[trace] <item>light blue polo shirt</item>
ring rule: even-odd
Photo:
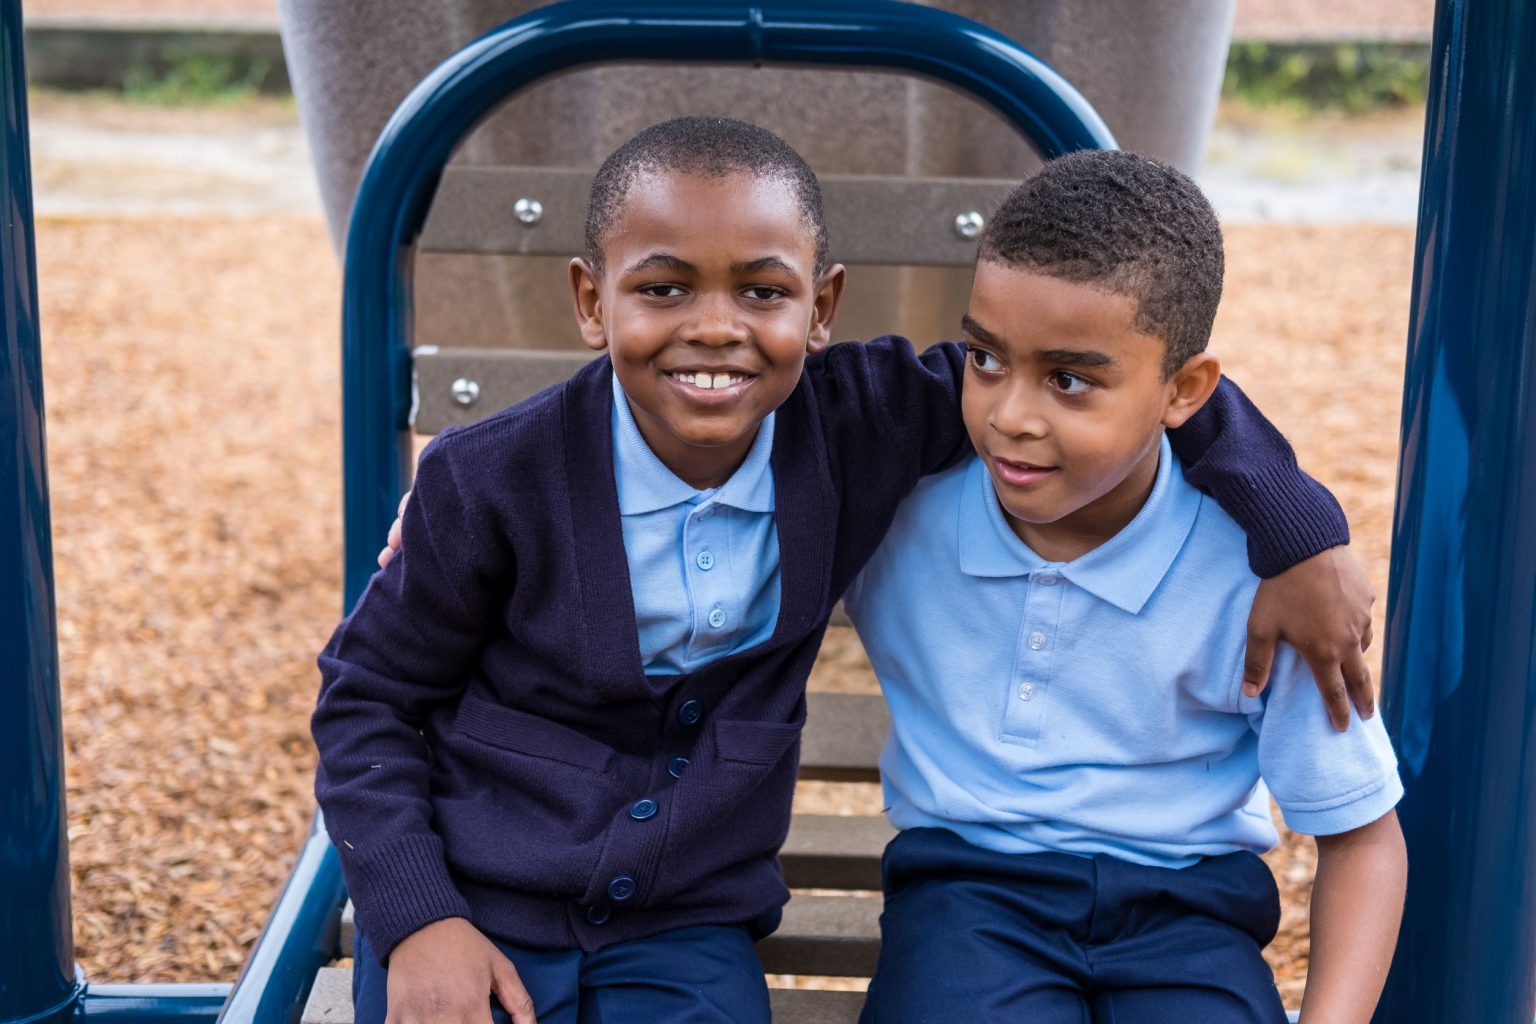
[[[1267,801],[1271,791],[1293,830],[1323,836],[1367,825],[1393,808],[1402,793],[1393,752],[1379,716],[1335,733],[1305,663],[1291,647],[1280,648],[1265,695],[1251,699],[1240,692],[1247,616],[1258,581],[1248,567],[1245,534],[1217,504],[1187,483],[1164,438],[1154,490],[1136,518],[1107,543],[1069,563],[1045,562],[1010,531],[979,457],[923,481],[901,507],[886,539],[844,599],[884,690],[893,722],[880,762],[889,817],[897,828],[942,827],[985,849],[1017,853],[1107,854],[1139,864],[1182,868],[1203,857],[1238,851],[1264,852],[1278,841]]]
[[[776,413],[765,418],[743,463],[721,487],[698,491],[669,471],[641,436],[616,375],[612,423],[615,478],[642,660],[647,676],[689,673],[705,663],[768,640],[776,624],[780,598],[779,548],[775,522],[771,457]]]

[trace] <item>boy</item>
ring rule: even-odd
[[[485,1021],[491,992],[517,1023],[539,1020],[766,1021],[768,999],[751,941],[773,928],[786,895],[774,856],[787,830],[805,683],[832,605],[876,547],[898,504],[921,476],[959,458],[966,442],[956,408],[964,353],[952,344],[915,356],[899,338],[839,347],[807,364],[806,353],[826,346],[845,271],[828,263],[818,181],[797,153],[766,131],[724,118],[683,118],[643,131],[607,160],[593,182],[585,258],[571,262],[570,279],[583,340],[610,353],[559,387],[427,446],[403,522],[403,551],[374,581],[320,658],[324,684],[312,726],[321,755],[316,789],[356,904],[360,928],[356,999],[359,1024]],[[1247,474],[1208,471],[1273,432],[1228,384],[1179,449],[1206,482],[1257,512],[1257,553],[1286,565],[1345,540],[1336,506],[1298,471],[1282,441]],[[1302,586],[1320,604],[1340,604],[1336,589]]]
[[[886,852],[882,953],[862,1019],[867,1024],[941,1021],[1132,1024],[1164,1021],[1283,1022],[1286,1018],[1261,951],[1279,924],[1278,894],[1259,854],[1277,842],[1261,771],[1293,830],[1318,836],[1319,860],[1312,910],[1313,954],[1301,1021],[1367,1022],[1390,962],[1403,900],[1405,855],[1393,808],[1402,793],[1390,744],[1378,719],[1333,733],[1295,652],[1282,649],[1274,666],[1282,681],[1264,701],[1242,693],[1243,633],[1237,622],[1258,584],[1248,567],[1242,528],[1187,482],[1164,437],[1199,411],[1220,379],[1216,359],[1204,351],[1222,287],[1222,240],[1215,216],[1195,185],[1177,171],[1126,153],[1079,153],[1052,162],[1008,197],[984,235],[964,327],[969,347],[961,406],[975,455],[918,485],[846,599],[890,705],[893,726],[880,762],[890,820],[901,830]]]

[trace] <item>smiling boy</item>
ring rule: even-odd
[[[594,178],[585,257],[572,261],[569,278],[582,339],[609,355],[533,399],[434,440],[422,454],[397,556],[372,582],[319,659],[324,682],[312,726],[320,754],[316,789],[358,913],[355,999],[358,1024],[481,1024],[503,1006],[517,1023],[597,1021],[767,1022],[767,992],[751,942],[774,927],[787,894],[774,857],[788,829],[806,681],[834,603],[877,546],[900,501],[922,477],[966,452],[956,399],[965,359],[958,345],[939,345],[919,357],[899,338],[826,351],[845,271],[828,260],[818,181],[796,152],[762,128],[723,118],[683,118],[645,130],[614,153]],[[1260,555],[1282,568],[1346,539],[1336,505],[1298,470],[1283,443],[1233,470],[1232,453],[1273,432],[1227,383],[1179,449],[1206,481],[1252,510]],[[1352,604],[1332,586],[1309,589],[1320,605]]]
[[[964,325],[969,350],[961,407],[976,455],[919,484],[846,599],[890,706],[893,727],[880,762],[890,820],[902,831],[886,851],[883,948],[863,1024],[953,1021],[1126,1024],[1172,1021],[1284,1022],[1285,1015],[1260,949],[1274,937],[1280,911],[1271,873],[1258,856],[1278,840],[1268,812],[1271,791],[1292,829],[1318,837],[1319,863],[1312,905],[1312,952],[1302,1022],[1367,1022],[1391,959],[1403,898],[1405,855],[1393,808],[1403,791],[1380,719],[1332,731],[1297,652],[1281,649],[1267,700],[1243,694],[1243,619],[1258,582],[1249,568],[1242,529],[1188,482],[1164,435],[1195,416],[1218,385],[1219,364],[1205,349],[1222,287],[1222,242],[1215,216],[1195,185],[1177,171],[1126,153],[1083,153],[1053,161],[1007,198],[984,236]]]

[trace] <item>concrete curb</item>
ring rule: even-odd
[[[287,94],[291,88],[276,22],[265,20],[203,20],[36,17],[24,22],[24,45],[30,84],[66,89],[122,89],[136,82],[161,80],[178,68],[189,69],[210,81],[247,85],[267,94]]]

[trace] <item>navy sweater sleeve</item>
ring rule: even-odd
[[[361,923],[382,959],[403,938],[438,919],[470,915],[469,905],[451,881],[441,840],[432,827],[428,751],[420,729],[424,717],[434,708],[458,699],[502,587],[510,586],[513,569],[509,552],[477,522],[475,502],[462,493],[449,456],[444,450],[447,433],[424,450],[402,526],[404,543],[394,558],[372,581],[319,657],[323,683],[311,726],[320,756],[315,789]]]
[[[950,342],[933,345],[918,355],[904,338],[886,337],[861,345],[836,345],[812,364],[813,377],[823,402],[833,464],[841,467],[846,483],[856,487],[849,507],[862,515],[876,503],[889,503],[891,486],[904,496],[920,476],[943,468],[970,451],[959,408],[965,361],[965,346]],[[1170,441],[1189,481],[1213,497],[1247,533],[1250,567],[1261,577],[1270,577],[1319,552],[1349,542],[1348,523],[1332,494],[1299,469],[1291,446],[1236,385],[1224,376],[1208,403],[1180,428],[1170,431]],[[879,474],[840,458],[845,444],[855,451],[884,450]]]
[[[1180,428],[1170,431],[1170,442],[1190,482],[1213,497],[1247,533],[1250,568],[1260,577],[1270,577],[1323,550],[1349,542],[1348,524],[1340,506],[1327,489],[1300,470],[1289,443],[1233,382],[1223,377],[1208,403]]]

